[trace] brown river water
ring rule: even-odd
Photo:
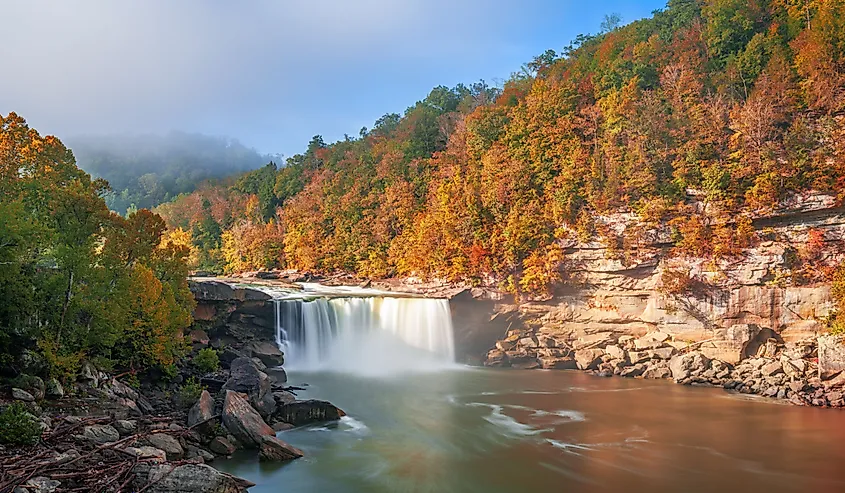
[[[425,373],[400,374],[375,378],[336,373],[291,373],[290,384],[310,384],[298,397],[330,400],[350,415],[339,422],[296,429],[278,434],[280,438],[304,450],[306,457],[283,465],[258,463],[254,453],[244,452],[230,460],[218,461],[214,466],[256,482],[252,492],[571,492],[845,492],[845,411],[798,407],[737,396],[719,389],[686,387],[663,381],[596,377],[578,372],[497,370],[463,368]]]

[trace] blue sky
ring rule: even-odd
[[[435,86],[483,80],[498,85],[523,64],[548,48],[559,50],[579,33],[595,33],[606,13],[619,13],[625,23],[641,18],[666,4],[662,1],[474,0],[261,0],[234,3],[222,0],[129,0],[117,2],[106,0],[25,1],[1,0],[4,51],[0,55],[5,74],[0,80],[0,113],[17,112],[41,132],[63,136],[117,133],[161,133],[178,130],[233,137],[263,152],[290,155],[302,151],[312,135],[321,133],[328,142],[354,134],[387,112],[402,112]]]

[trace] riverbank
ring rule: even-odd
[[[59,491],[235,492],[247,490],[251,482],[218,471],[207,464],[243,449],[257,461],[286,462],[303,456],[303,452],[277,438],[275,433],[309,424],[340,419],[345,413],[326,401],[297,399],[298,388],[285,385],[284,357],[272,336],[260,331],[243,331],[243,325],[224,323],[207,332],[197,324],[185,339],[192,349],[184,361],[165,372],[155,368],[145,372],[113,374],[86,362],[73,383],[41,378],[36,363],[17,377],[0,381],[0,415],[3,436],[16,444],[0,446],[0,492],[49,493]],[[224,304],[251,304],[262,298],[261,293],[220,284],[214,284],[215,292],[203,294],[202,285],[192,285],[196,298],[211,297]]]
[[[785,342],[773,331],[749,324],[733,326],[712,340],[696,342],[681,341],[663,332],[653,331],[640,337],[610,332],[571,332],[565,335],[550,336],[542,330],[512,330],[489,351],[484,364],[489,367],[508,367],[522,369],[576,369],[607,377],[613,376],[648,379],[670,379],[682,385],[718,386],[733,392],[786,400],[796,405],[838,408],[845,407],[845,337],[828,335],[794,342]]]

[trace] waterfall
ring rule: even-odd
[[[317,296],[279,297],[275,301],[276,342],[285,354],[286,367],[296,370],[317,370],[324,369],[348,371],[359,373],[428,369],[452,364],[454,360],[453,330],[448,300],[381,296],[350,296],[345,292],[340,296],[333,297],[323,294]]]

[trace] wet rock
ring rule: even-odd
[[[295,428],[294,426],[288,423],[280,422],[275,422],[277,423],[273,423],[272,427],[274,431],[279,432],[286,431]]]
[[[318,422],[333,421],[337,420],[346,415],[346,413],[332,404],[326,401],[314,400],[306,400],[304,401],[297,401],[291,404],[280,406],[273,417],[279,420],[297,426]]]
[[[264,371],[270,378],[272,383],[278,385],[283,384],[287,382],[287,375],[285,369],[282,367],[271,367]]]
[[[625,377],[636,377],[640,376],[644,373],[645,369],[645,365],[641,364],[637,364],[626,368],[621,371],[620,376]]]
[[[207,390],[203,390],[198,400],[191,408],[188,413],[187,420],[187,426],[192,427],[209,420],[214,416],[214,402],[210,394]]]
[[[226,456],[233,454],[237,450],[235,446],[230,441],[223,437],[215,437],[209,444],[209,450],[216,454]]]
[[[64,389],[60,382],[54,378],[49,378],[45,383],[45,395],[47,399],[57,400],[63,398],[65,394]]]
[[[600,349],[582,349],[575,351],[575,360],[578,368],[582,370],[595,370],[602,361],[601,358],[604,354],[604,351]]]
[[[184,451],[178,439],[168,434],[162,433],[155,433],[146,438],[149,445],[158,449],[162,450],[166,453],[167,459],[173,461],[182,459],[184,455]]]
[[[673,357],[669,362],[669,367],[672,373],[672,377],[677,381],[690,377],[693,373],[706,371],[709,364],[709,359],[700,352],[693,351],[689,353]]]
[[[248,481],[216,470],[210,466],[203,464],[187,464],[176,466],[169,464],[158,464],[148,465],[142,463],[135,467],[136,479],[135,486],[137,490],[146,486],[145,492],[151,493],[240,493],[255,485]]]
[[[284,356],[280,349],[274,343],[267,341],[262,341],[258,342],[254,342],[249,345],[248,349],[252,357],[258,357],[263,363],[269,367],[274,367],[284,365]]]
[[[35,402],[35,397],[27,391],[17,388],[12,388],[12,398],[16,400],[27,402]]]
[[[281,462],[291,460],[302,457],[304,455],[302,451],[292,446],[273,436],[263,436],[259,449],[259,460],[264,461]]]
[[[251,407],[246,395],[230,390],[226,391],[222,415],[222,420],[225,427],[238,441],[246,447],[256,448],[260,445],[262,436],[274,434],[273,430],[266,424],[259,413]]]
[[[122,436],[128,436],[134,434],[137,430],[137,423],[132,420],[123,420],[119,419],[114,422],[113,426],[118,432]]]
[[[577,364],[574,358],[566,357],[541,357],[539,360],[540,364],[543,369],[551,369],[560,370],[577,369]]]
[[[118,441],[121,438],[119,433],[112,425],[91,425],[83,428],[83,436],[88,439],[98,444],[104,444]]]
[[[832,378],[839,374],[845,370],[845,336],[824,335],[817,338],[818,352],[818,376],[824,380]]]

